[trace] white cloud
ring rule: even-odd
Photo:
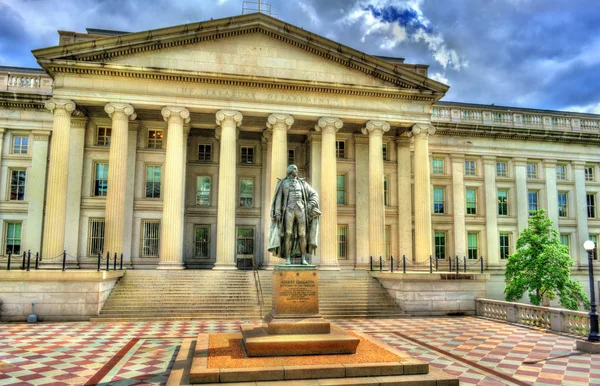
[[[315,9],[312,4],[304,2],[305,1],[300,1],[299,0],[298,5],[302,10],[309,18],[310,19],[312,24],[318,27],[321,23],[320,18],[319,18]]]
[[[430,78],[436,81],[449,85],[449,81],[445,76],[445,75],[439,72],[435,72],[437,73],[430,74],[429,77]]]
[[[570,106],[565,108],[564,110],[569,111],[583,113],[600,114],[600,102],[596,102],[598,103],[594,103],[582,106]]]

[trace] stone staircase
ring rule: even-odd
[[[94,321],[159,320],[220,319],[255,320],[261,318],[271,309],[272,271],[259,271],[260,280],[262,285],[264,304],[260,307],[252,271],[220,271],[202,270],[168,271],[159,270],[137,271],[129,270],[114,288],[99,315]],[[319,271],[319,283],[320,313],[326,318],[357,318],[406,317],[384,288],[365,271]]]

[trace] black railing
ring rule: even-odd
[[[461,259],[458,255],[454,258],[450,257],[443,259],[436,258],[430,255],[428,260],[421,262],[415,262],[409,259],[404,254],[399,262],[392,254],[389,259],[389,272],[393,272],[398,271],[400,263],[402,267],[402,273],[407,273],[407,267],[409,271],[424,271],[429,270],[429,273],[440,272],[440,263],[444,260],[448,261],[448,272],[459,274],[462,273],[472,272],[472,267],[477,266],[477,270],[484,273],[484,261],[482,256],[478,259],[467,259],[465,255]],[[373,256],[369,256],[369,267],[370,271],[377,271],[381,272],[388,271],[383,256],[379,256],[379,261],[373,259]]]
[[[6,270],[10,271],[14,268],[13,263],[15,256],[21,256],[21,263],[19,269],[24,271],[39,270],[40,268],[40,261],[42,261],[42,256],[38,251],[34,255],[34,261],[32,264],[32,253],[29,249],[22,254],[15,255],[11,252],[8,253],[7,258]],[[68,270],[67,257],[77,260],[77,257],[69,254],[65,250],[60,254],[51,258],[44,259],[47,261],[52,261],[61,258],[61,270],[64,271]],[[117,259],[119,259],[119,270],[123,270],[123,265],[124,253],[114,253],[112,268],[116,271],[117,269]],[[102,252],[97,252],[97,271],[99,272],[101,268]],[[107,252],[106,259],[106,271],[110,270],[111,257],[109,252]]]

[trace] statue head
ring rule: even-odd
[[[293,174],[295,176],[299,175],[298,174],[298,169],[296,165],[292,164],[291,164],[287,167],[286,171],[286,175],[288,176],[291,174]]]

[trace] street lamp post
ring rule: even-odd
[[[592,254],[596,246],[593,241],[589,240],[584,243],[583,247],[587,251],[588,257],[588,271],[590,287],[590,310],[589,314],[590,324],[590,330],[588,336],[588,341],[593,342],[600,342],[600,336],[598,320],[598,314],[596,310],[595,293],[595,286],[593,272],[593,259]]]

